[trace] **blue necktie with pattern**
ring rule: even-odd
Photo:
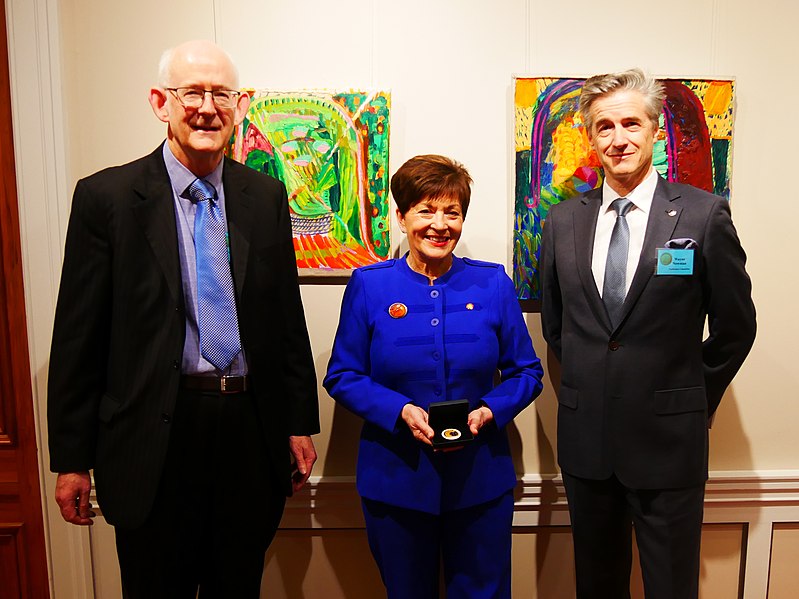
[[[216,191],[212,184],[198,178],[188,187],[188,195],[197,205],[194,228],[198,293],[198,323],[201,355],[219,370],[225,370],[241,350],[241,345],[235,301],[234,288],[230,266],[230,254],[224,217],[216,201]]]
[[[626,294],[626,273],[627,267],[630,235],[626,215],[634,205],[628,198],[618,198],[611,203],[611,207],[617,214],[609,245],[604,278],[602,298],[614,329],[618,326],[621,318],[621,310]]]

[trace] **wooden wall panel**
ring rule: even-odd
[[[572,556],[572,540],[569,526],[543,526],[541,527],[515,527],[513,538],[513,572],[512,593],[513,597],[530,598],[565,599],[574,597],[575,591],[574,570]]]
[[[799,568],[794,567],[799,554],[799,472],[782,474],[712,478],[706,498],[701,554],[700,589],[701,599],[766,599],[773,528],[774,544],[770,599],[793,599],[799,586]],[[281,528],[266,557],[262,597],[296,599],[322,596],[328,599],[371,599],[385,595],[368,547],[353,480],[312,480],[308,488],[288,501]],[[540,483],[527,480],[517,498],[513,543],[513,597],[525,599],[573,599],[575,589],[571,537],[567,511],[560,510],[562,496],[548,497]],[[92,556],[97,597],[116,596],[119,586],[112,530],[100,519],[92,531]],[[635,553],[630,587],[632,599],[644,599],[640,567]],[[761,529],[765,531],[765,542],[761,542]]]
[[[19,556],[22,549],[19,542],[19,527],[12,527],[0,527],[0,599],[22,599],[22,591],[21,566]]]
[[[731,524],[705,524],[703,528],[701,556],[700,585],[700,596],[704,599],[734,599],[742,596],[744,561],[746,553],[746,541],[747,525],[739,523]]]
[[[277,598],[325,596],[331,598],[366,599],[383,595],[382,586],[368,550],[364,532],[359,530],[282,530],[268,554],[262,595]],[[570,599],[574,597],[575,589],[570,528],[563,526],[515,527],[513,545],[513,596],[534,599]],[[740,524],[710,524],[703,527],[702,565],[700,592],[703,599],[734,599],[740,596],[745,526]],[[631,586],[633,599],[644,599],[640,570],[636,554]]]
[[[782,523],[774,525],[772,533],[772,548],[769,575],[768,599],[795,599],[799,594],[799,523]]]
[[[385,596],[384,588],[368,547],[365,530],[341,529],[323,529],[299,530],[284,529],[279,531],[267,554],[261,593],[262,599],[297,599],[303,597],[314,597],[358,599],[369,599]]]

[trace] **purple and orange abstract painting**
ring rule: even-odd
[[[234,132],[228,152],[232,158],[281,180],[287,188],[295,254],[300,275],[343,275],[360,266],[386,260],[390,248],[389,223],[388,166],[390,95],[382,91],[291,91],[250,90],[251,105],[244,121]]]
[[[515,199],[513,253],[513,277],[519,299],[540,299],[538,268],[542,227],[551,206],[569,198],[601,186],[603,179],[601,166],[589,142],[578,107],[578,101],[584,79],[568,78],[516,78],[514,94],[515,124]],[[732,155],[734,80],[680,79],[662,79],[666,92],[653,159],[656,170],[667,180],[690,184],[729,199]]]

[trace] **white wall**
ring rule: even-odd
[[[795,64],[799,46],[794,28],[799,9],[784,0],[677,0],[658,4],[627,0],[604,4],[583,0],[563,4],[533,0],[278,1],[272,0],[8,0],[17,153],[34,380],[38,406],[44,406],[49,337],[69,193],[77,179],[108,165],[126,162],[154,149],[163,136],[163,124],[155,119],[145,99],[162,49],[193,37],[215,38],[239,64],[242,85],[257,87],[378,87],[392,90],[391,170],[418,153],[444,153],[465,163],[475,179],[474,194],[458,253],[511,265],[513,189],[512,74],[586,75],[638,65],[657,75],[737,77],[732,204],[734,219],[749,259],[760,328],[754,350],[724,399],[711,436],[711,469],[717,471],[783,470],[799,467],[799,437],[794,430],[799,414],[799,372],[794,363],[799,324],[794,305],[799,283],[792,261],[799,205],[792,195],[795,148],[787,107],[799,93]],[[550,387],[515,423],[520,470],[527,473],[555,473],[555,397]],[[316,474],[332,476],[353,474],[358,421],[337,408],[320,387],[323,429],[316,441],[321,455]],[[305,285],[302,291],[320,380],[329,357],[343,286]],[[537,313],[526,316],[538,352],[545,355]],[[52,478],[47,478],[45,487],[52,496]]]
[[[796,411],[797,372],[786,363],[799,325],[790,306],[797,277],[769,272],[767,264],[784,264],[799,204],[780,196],[793,144],[772,115],[775,98],[789,98],[799,85],[785,76],[798,47],[789,28],[784,1],[765,0],[755,12],[746,1],[676,0],[663,7],[625,0],[602,10],[596,3],[580,0],[559,11],[550,1],[511,0],[489,3],[480,0],[328,1],[283,2],[258,0],[103,2],[99,0],[73,0],[60,4],[69,166],[67,186],[106,165],[130,160],[154,148],[163,134],[163,126],[152,115],[144,99],[161,49],[196,35],[214,38],[230,52],[239,65],[242,84],[255,87],[380,87],[392,91],[391,168],[417,153],[445,153],[465,163],[475,179],[474,198],[458,252],[510,265],[513,179],[512,128],[512,74],[589,74],[640,65],[654,74],[737,78],[737,111],[735,129],[732,206],[741,239],[749,254],[760,326],[757,345],[722,406],[712,436],[711,468],[719,470],[791,468],[799,452],[799,439],[788,430],[791,417],[769,418],[776,411],[786,416]],[[553,472],[554,400],[551,389],[518,420],[526,472]],[[320,377],[328,359],[342,288],[306,285],[303,290]],[[318,472],[352,473],[354,420],[344,413],[334,419],[347,435],[333,434],[339,445],[328,448],[334,408],[323,392],[324,430],[318,441],[324,451]],[[768,197],[770,215],[779,210],[780,218],[756,218],[757,198]],[[537,314],[527,318],[539,351],[545,353]]]

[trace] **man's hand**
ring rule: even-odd
[[[299,491],[305,484],[310,476],[314,464],[317,459],[317,455],[312,440],[310,436],[289,436],[289,448],[296,462],[297,471],[292,477],[292,487],[294,492]]]
[[[414,438],[427,445],[432,446],[431,440],[435,433],[428,423],[428,413],[421,408],[409,403],[402,408],[401,417],[412,433]]]
[[[484,405],[469,413],[468,420],[468,425],[473,435],[477,436],[481,428],[492,421],[493,421],[493,413],[488,406]]]
[[[93,524],[92,518],[97,515],[93,512],[89,500],[91,489],[91,479],[89,473],[85,472],[60,473],[57,478],[55,497],[56,501],[60,508],[61,515],[65,521],[77,525],[84,526]]]

